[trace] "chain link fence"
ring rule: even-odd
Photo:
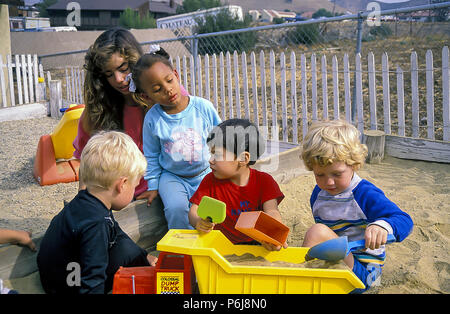
[[[159,44],[171,53],[172,57],[183,56],[187,53],[193,55],[218,54],[222,52],[244,52],[266,50],[272,50],[277,51],[294,49],[299,51],[310,52],[334,51],[352,54],[359,51],[364,55],[371,50],[381,47],[390,55],[403,54],[407,51],[424,47],[432,49],[450,41],[450,20],[441,12],[450,10],[450,1],[444,3],[401,9],[376,12],[370,11],[330,18],[313,19],[299,22],[260,26],[244,29],[205,34],[194,34],[195,29],[186,28],[172,29],[174,35],[167,39],[142,42],[145,51],[150,44]],[[75,65],[71,60],[75,55],[85,54],[86,50],[80,50],[39,56],[41,61],[59,57],[58,64],[69,64],[73,66],[82,66],[83,59],[78,58]],[[442,22],[438,19],[448,19]]]
[[[170,53],[173,60],[183,65],[179,70],[189,92],[194,95],[201,94],[201,84],[205,85],[205,66],[202,61],[205,55],[211,56],[229,53],[256,53],[265,52],[267,57],[273,51],[276,57],[276,82],[278,91],[273,96],[278,98],[272,101],[282,111],[281,105],[280,76],[281,64],[278,58],[282,52],[287,56],[294,52],[299,60],[301,55],[306,56],[307,88],[311,92],[311,74],[312,60],[317,58],[317,80],[326,80],[330,89],[333,83],[333,69],[332,58],[335,57],[340,66],[338,71],[341,76],[343,72],[342,62],[347,55],[350,61],[348,70],[351,74],[352,103],[356,103],[356,71],[355,56],[360,52],[363,76],[362,86],[364,103],[374,102],[378,103],[377,124],[382,128],[385,122],[383,108],[387,92],[391,105],[392,125],[396,128],[397,114],[396,105],[398,101],[396,81],[396,74],[399,68],[403,71],[405,85],[404,92],[409,96],[412,92],[412,77],[411,64],[414,52],[417,56],[418,89],[421,135],[425,136],[426,130],[427,110],[428,94],[425,82],[427,73],[426,62],[427,51],[431,51],[435,70],[433,78],[437,86],[442,86],[442,48],[450,44],[450,22],[447,18],[450,2],[438,4],[377,12],[373,11],[361,12],[357,14],[274,25],[266,25],[244,29],[205,34],[190,34],[190,29],[174,29],[175,38],[145,42],[141,45],[158,44]],[[444,124],[442,109],[443,97],[442,89],[436,88],[434,92],[434,110],[436,138],[442,140]],[[405,97],[406,120],[412,120],[411,97]],[[328,103],[327,94],[319,91],[316,98],[317,104]],[[258,71],[257,80],[270,81],[269,71],[270,63],[263,64],[267,73],[264,79]],[[244,100],[244,89],[235,91],[227,97],[239,97]],[[379,92],[373,97],[369,94],[369,86],[373,83]],[[234,76],[243,78],[244,67],[240,66]],[[298,67],[287,58],[285,65],[286,69]],[[373,69],[369,68],[369,56],[372,52],[374,57]],[[391,84],[385,85],[383,75],[391,76]],[[369,106],[364,106],[365,116],[369,120]],[[224,95],[218,95],[217,103],[225,102]],[[383,69],[383,57],[388,61],[388,67]],[[343,88],[338,96],[342,99],[346,97]],[[374,72],[374,82],[369,81],[369,74]],[[223,88],[228,89],[231,80],[227,80]],[[352,106],[352,119],[356,114],[356,107]],[[324,117],[319,105],[317,116]],[[331,74],[321,77],[320,70]],[[302,80],[300,71],[298,71],[298,83]],[[224,67],[231,67],[232,63],[225,62]],[[412,131],[408,130],[405,136],[411,136]],[[224,116],[223,109],[218,108],[220,114]],[[292,122],[292,114],[287,118]],[[58,57],[48,55],[44,58]],[[186,78],[192,78],[188,84]],[[327,58],[324,64],[323,56]],[[235,99],[234,103],[241,101]]]
[[[197,34],[179,37],[191,54],[199,55],[227,52],[257,51],[262,49],[283,50],[292,49],[315,52],[333,50],[337,50],[347,53],[363,52],[377,46],[383,46],[387,52],[402,52],[406,49],[412,49],[424,44],[431,48],[449,40],[450,34],[450,20],[438,21],[443,18],[438,15],[443,10],[449,10],[450,2],[438,4],[422,6],[411,8],[374,12],[362,12],[358,14],[304,21],[300,22],[261,26],[245,29],[206,34]],[[148,43],[159,43],[162,47],[170,49],[174,42],[161,40]],[[388,43],[394,40],[402,41],[403,48]],[[174,30],[180,34],[184,34],[184,30]]]
[[[349,57],[349,64],[352,104],[356,104],[356,71],[355,56],[360,52],[362,67],[362,83],[365,124],[375,123],[380,128],[398,129],[398,100],[397,71],[401,68],[404,84],[406,123],[414,124],[413,94],[417,92],[417,102],[419,106],[419,136],[425,138],[427,131],[427,120],[432,109],[435,120],[434,127],[437,139],[442,139],[445,121],[443,117],[442,60],[443,48],[450,44],[450,22],[447,18],[450,2],[439,4],[377,12],[362,12],[358,14],[298,22],[263,26],[240,30],[208,34],[198,34],[184,37],[180,39],[193,56],[217,55],[236,52],[257,53],[264,50],[267,59],[270,52],[274,52],[277,59],[275,66],[277,90],[272,96],[278,98],[273,102],[278,106],[277,111],[281,112],[282,97],[280,72],[282,67],[279,57],[282,52],[288,56],[293,51],[299,60],[301,54],[306,56],[307,84],[306,88],[310,93],[312,89],[311,59],[317,59],[318,80],[325,80],[330,90],[333,85],[333,69],[332,59],[335,55],[340,66],[337,75],[343,75],[343,62],[345,55]],[[429,88],[426,84],[427,76],[427,51],[432,53],[432,61],[433,77],[435,84],[433,99],[433,108],[429,109],[430,103]],[[198,78],[198,71],[206,71],[201,58],[193,57],[193,67],[184,67],[184,71],[194,71],[192,77]],[[323,94],[319,89],[316,100],[317,104],[332,103],[332,91]],[[369,103],[375,103],[377,120],[370,122],[370,112]],[[266,77],[263,79],[259,73],[256,79],[270,81],[269,69],[270,63],[265,63]],[[166,50],[172,49],[173,41],[157,41]],[[341,100],[341,112],[343,112],[345,93],[344,89],[339,89],[338,96]],[[418,76],[417,91],[413,91],[412,77],[415,72]],[[235,99],[234,103],[243,101],[243,90],[234,92],[233,97],[241,97],[241,101]],[[406,137],[416,134],[410,127],[405,133]],[[417,56],[417,67],[412,71],[412,60]],[[241,68],[233,75],[241,78],[244,74]],[[321,118],[325,115],[319,105],[317,116]],[[288,57],[285,64],[286,69],[293,68]],[[374,85],[375,95],[370,95],[369,84]],[[373,69],[369,68],[369,57],[373,55]],[[352,119],[355,120],[356,106],[352,105]],[[370,71],[374,71],[374,80],[371,84],[369,76]],[[200,83],[205,81],[204,74],[200,73]],[[222,103],[224,95],[218,96],[217,102]],[[192,94],[199,94],[199,89],[193,90],[190,84]],[[382,75],[386,75],[390,83],[386,84]],[[327,77],[321,76],[320,71],[329,73]],[[233,62],[225,63],[224,67],[233,66]],[[225,90],[232,83],[225,81]],[[388,65],[383,69],[383,57]],[[386,114],[391,121],[386,125]],[[301,81],[299,70],[297,81]],[[292,115],[288,115],[288,119],[292,122]],[[390,110],[385,108],[388,102]],[[322,60],[326,57],[325,66]],[[222,109],[218,106],[219,114]]]

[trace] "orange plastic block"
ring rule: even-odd
[[[142,267],[120,267],[114,276],[112,294],[155,294],[155,266],[144,266]]]
[[[254,211],[250,212],[242,212],[239,217],[234,228],[250,237],[259,242],[267,242],[279,246],[283,245],[285,242],[289,233],[289,228],[285,225],[262,211]]]
[[[33,175],[41,186],[59,183],[66,183],[76,181],[78,180],[78,176],[73,167],[77,169],[80,167],[75,161],[72,168],[71,162],[65,161],[56,163],[55,154],[51,137],[50,135],[42,135],[39,141],[36,155],[34,163]]]

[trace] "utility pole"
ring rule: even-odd
[[[356,43],[356,48],[355,55],[359,53],[361,53],[362,45],[362,36],[364,19],[362,16],[363,11],[359,11],[358,14],[357,36]],[[355,84],[353,90],[351,111],[352,121],[354,124],[356,120],[356,105],[357,107],[356,101],[357,97],[356,96],[356,72],[355,70],[354,76],[354,80]]]
[[[0,50],[0,57],[3,60],[0,60],[0,64],[6,64],[8,54],[11,55],[10,27],[9,20],[9,12],[8,5],[4,4],[0,4],[0,43],[1,41]],[[0,71],[3,71],[2,76],[5,80],[5,91],[8,90],[11,82],[9,82],[7,72],[7,68],[0,67]],[[10,105],[10,97],[7,97],[7,91],[6,94],[0,96],[0,107],[5,107]]]

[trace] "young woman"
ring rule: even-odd
[[[77,136],[73,143],[75,149],[74,157],[79,158],[84,147],[92,135],[101,130],[121,130],[130,136],[142,152],[143,149],[142,127],[146,110],[150,107],[151,103],[142,102],[129,91],[129,75],[137,62],[143,54],[143,50],[132,33],[125,29],[116,27],[103,32],[89,49],[85,57],[85,65],[86,75],[84,87],[85,110],[80,118]],[[147,190],[147,182],[142,177],[135,191],[135,197]],[[167,53],[162,49],[155,54],[162,54],[168,59]],[[80,180],[80,189],[84,189],[84,184]],[[187,94],[183,87],[182,93]]]

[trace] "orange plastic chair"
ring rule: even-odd
[[[41,186],[46,185],[50,185],[58,183],[66,183],[78,181],[79,165],[79,160],[66,160],[60,161],[57,159],[68,159],[72,157],[74,149],[72,145],[77,133],[79,119],[85,106],[83,105],[76,105],[67,109],[63,117],[55,129],[53,133],[41,136],[38,145],[33,170],[33,174],[35,178]]]

